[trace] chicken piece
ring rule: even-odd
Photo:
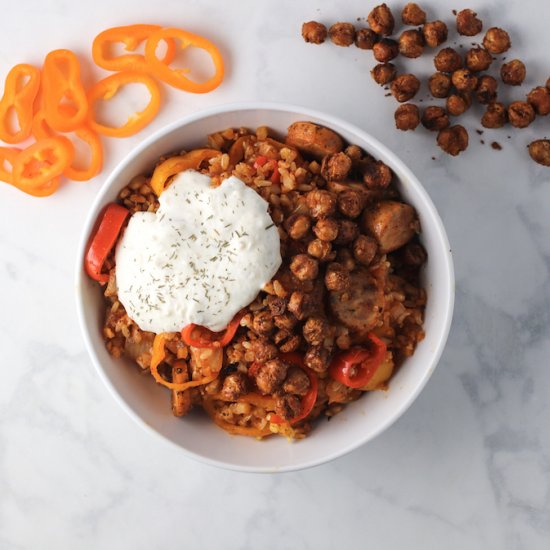
[[[326,155],[336,154],[344,149],[344,143],[340,136],[333,131],[329,129],[310,122],[295,122],[288,128],[288,132],[286,140],[287,145],[293,146],[306,153],[307,153],[320,160]]]
[[[363,229],[374,236],[378,242],[380,253],[387,253],[396,250],[408,242],[415,234],[419,228],[419,223],[414,208],[410,205],[394,201],[381,201],[363,213],[362,220]]]

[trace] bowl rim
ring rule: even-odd
[[[130,417],[144,430],[169,443],[189,457],[207,465],[229,470],[251,473],[274,473],[295,471],[322,465],[347,454],[375,438],[387,429],[401,417],[417,398],[432,375],[439,362],[447,341],[452,321],[455,297],[455,278],[451,247],[443,223],[435,206],[428,193],[415,175],[396,154],[365,130],[336,116],[295,104],[280,102],[250,101],[241,101],[213,106],[182,117],[152,133],[129,151],[117,164],[104,181],[87,212],[77,247],[75,271],[75,285],[77,317],[88,354],[97,373],[115,400]],[[394,413],[381,423],[373,433],[357,439],[347,446],[306,461],[277,468],[262,466],[245,466],[221,461],[190,450],[180,445],[155,429],[139,416],[120,394],[105,372],[96,354],[85,319],[85,308],[81,286],[85,250],[91,230],[96,220],[98,208],[102,203],[107,192],[127,165],[141,153],[166,135],[177,129],[206,117],[233,111],[251,111],[250,110],[279,111],[322,120],[329,127],[339,127],[358,135],[367,143],[373,144],[399,171],[415,189],[434,224],[433,228],[444,245],[445,252],[443,265],[445,273],[443,274],[448,286],[447,301],[442,324],[441,336],[431,356],[431,360],[422,377],[408,396],[399,404]]]

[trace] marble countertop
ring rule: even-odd
[[[477,550],[547,549],[550,537],[550,170],[530,162],[524,146],[531,140],[548,134],[549,119],[541,119],[524,131],[507,128],[478,135],[480,110],[474,109],[461,119],[470,130],[470,148],[458,158],[449,158],[435,146],[435,136],[420,128],[414,134],[395,131],[393,124],[394,101],[371,80],[372,54],[353,48],[305,45],[299,36],[302,21],[316,19],[328,23],[365,17],[374,2],[346,1],[241,0],[230,3],[207,0],[96,0],[90,3],[61,0],[0,1],[6,16],[0,36],[0,75],[17,62],[41,63],[45,51],[66,46],[87,57],[93,37],[102,29],[119,24],[150,22],[180,26],[214,38],[222,47],[229,70],[224,84],[212,94],[197,96],[165,91],[165,106],[152,125],[133,138],[108,141],[105,172],[93,182],[69,184],[49,200],[34,200],[4,185],[0,189],[0,407],[0,549],[153,549],[170,547],[202,549],[354,548]],[[323,110],[358,124],[400,154],[427,188],[445,223],[454,253],[457,283],[455,316],[447,348],[433,377],[411,409],[383,435],[348,456],[312,470],[282,475],[250,475],[219,470],[188,460],[177,449],[145,433],[116,404],[91,366],[76,320],[73,279],[75,253],[83,219],[106,174],[142,138],[178,117],[212,105],[248,99],[292,102]],[[503,99],[520,98],[533,86],[544,83],[550,72],[549,3],[542,0],[499,1],[433,1],[423,3],[432,19],[454,20],[450,9],[475,8],[487,26],[502,26],[510,31],[514,48],[507,54],[527,61],[528,75],[524,87],[504,91]],[[397,64],[428,75],[429,58]],[[100,75],[87,66],[85,79]],[[494,140],[502,145],[501,152],[490,148]],[[417,98],[429,104],[424,88]]]

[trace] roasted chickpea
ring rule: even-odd
[[[365,201],[364,194],[354,189],[350,189],[340,192],[338,195],[338,210],[343,215],[350,218],[355,218],[359,216],[365,205]]]
[[[415,3],[407,3],[404,7],[402,11],[402,20],[405,25],[409,25],[416,26],[424,24],[426,21],[426,13]]]
[[[436,106],[428,106],[424,111],[422,118],[422,123],[425,128],[432,131],[439,131],[443,129],[448,127],[450,124],[449,118],[446,112],[442,107]]]
[[[336,207],[336,200],[334,195],[328,191],[316,189],[309,192],[306,197],[306,204],[309,209],[312,216],[316,218],[332,215],[335,211]]]
[[[539,86],[530,91],[527,97],[527,101],[531,104],[538,115],[545,116],[550,114],[550,93],[546,87]]]
[[[329,335],[330,326],[326,320],[318,316],[308,318],[303,327],[302,331],[304,338],[309,345],[321,345]]]
[[[459,116],[463,114],[471,105],[471,97],[467,94],[460,92],[459,93],[450,95],[446,101],[446,108],[448,113],[452,116]]]
[[[384,3],[372,9],[372,10],[368,15],[367,19],[370,26],[373,31],[384,36],[392,35],[394,28],[394,19],[391,11],[388,6]]]
[[[507,118],[507,114],[505,106],[501,103],[495,102],[491,102],[487,107],[486,111],[482,117],[481,122],[482,126],[493,129],[502,127],[506,124]]]
[[[377,42],[378,38],[377,34],[371,29],[366,28],[362,28],[356,31],[355,40],[355,44],[357,48],[368,50],[372,50],[375,43]]]
[[[395,77],[397,73],[396,67],[391,63],[382,63],[376,65],[371,71],[371,75],[374,80],[378,84],[383,86],[391,82]]]
[[[436,21],[425,23],[422,29],[426,45],[431,48],[435,48],[442,44],[447,40],[448,34],[448,30],[446,24],[443,22],[438,20]]]
[[[306,254],[298,254],[291,259],[290,268],[293,274],[301,281],[312,280],[316,278],[318,274],[318,261]]]
[[[465,56],[465,64],[467,68],[471,71],[475,72],[479,72],[487,70],[492,63],[493,59],[490,53],[485,49],[481,47],[474,47],[467,52]]]
[[[352,167],[352,160],[343,152],[325,156],[323,159],[321,169],[321,175],[327,180],[341,181],[347,177]]]
[[[522,84],[526,76],[526,68],[524,64],[521,60],[515,59],[503,64],[500,70],[501,80],[506,84],[514,86],[518,86]]]
[[[417,30],[404,30],[399,39],[399,53],[408,58],[416,58],[422,55],[424,48],[424,38],[422,33]]]
[[[336,291],[338,292],[346,290],[349,286],[350,280],[349,272],[339,263],[333,262],[328,265],[324,279],[326,288],[331,291]]]
[[[492,27],[487,31],[483,40],[483,46],[492,54],[499,54],[503,53],[508,50],[511,46],[511,42],[508,33],[504,30],[500,28],[496,27]]]
[[[220,393],[227,399],[231,401],[235,401],[241,396],[248,392],[248,377],[243,373],[237,371],[226,376],[223,382],[223,386]]]
[[[323,373],[327,371],[330,363],[330,352],[325,348],[321,346],[310,346],[304,356],[304,362],[307,367],[319,373]]]
[[[393,174],[390,168],[386,164],[381,161],[373,161],[365,164],[363,168],[363,179],[368,188],[386,188],[391,182]]]
[[[429,78],[428,85],[430,92],[434,97],[439,98],[443,98],[448,97],[452,86],[451,77],[445,74],[440,72],[436,72]]]
[[[331,242],[327,241],[324,241],[320,239],[313,239],[308,245],[307,250],[308,254],[316,258],[320,261],[327,261],[333,258]]]
[[[362,150],[359,146],[355,145],[348,145],[345,150],[344,152],[353,160],[351,161],[356,161],[360,160],[363,155],[363,151]]]
[[[354,43],[355,37],[355,28],[351,23],[339,22],[332,25],[329,29],[328,34],[330,39],[334,44],[338,46],[347,47]]]
[[[359,235],[356,239],[353,245],[353,254],[356,260],[361,264],[366,266],[370,264],[374,258],[376,254],[378,247],[377,241],[372,237],[364,235]]]
[[[466,69],[459,69],[453,73],[451,77],[452,83],[458,91],[468,92],[472,92],[477,88],[478,80],[477,76],[468,70]]]
[[[434,58],[434,64],[437,71],[443,72],[447,72],[451,73],[460,69],[463,65],[462,59],[459,53],[452,48],[448,47],[439,51]]]
[[[397,76],[391,83],[391,92],[392,94],[398,102],[404,102],[408,101],[414,97],[420,88],[420,81],[415,75],[409,74]]]
[[[339,248],[336,259],[337,262],[340,263],[350,272],[354,270],[356,266],[356,262],[351,251],[347,248]]]
[[[464,9],[459,12],[456,17],[456,21],[457,29],[458,33],[465,36],[474,36],[482,31],[482,21],[478,18],[476,13],[470,9]]]
[[[334,241],[335,244],[340,245],[348,244],[354,241],[358,235],[359,231],[357,224],[350,220],[343,219],[338,221],[338,233],[336,238]]]
[[[304,22],[302,26],[302,35],[306,43],[320,44],[326,40],[328,34],[326,26],[318,22],[314,21],[310,21],[308,22]]]
[[[480,104],[488,104],[496,101],[498,84],[495,78],[491,76],[485,75],[479,78],[478,85],[476,92],[476,98]]]
[[[260,311],[254,315],[252,326],[253,330],[258,334],[264,335],[268,334],[272,331],[274,327],[273,318],[269,311]]]
[[[394,115],[396,128],[403,131],[414,130],[416,129],[420,122],[420,116],[418,106],[408,103],[399,106],[396,110]]]
[[[401,258],[404,264],[411,266],[419,267],[426,262],[427,258],[427,253],[423,246],[416,242],[410,242],[401,249]]]
[[[256,375],[256,384],[261,393],[266,394],[271,394],[279,389],[287,374],[289,365],[280,359],[272,359],[261,365]]]
[[[437,142],[440,148],[445,152],[453,156],[457,156],[468,147],[468,134],[465,128],[460,125],[455,125],[440,131],[437,137]]]
[[[313,229],[314,233],[320,240],[329,242],[335,240],[338,234],[338,225],[337,221],[332,218],[320,218],[317,222]]]
[[[531,142],[529,145],[529,154],[534,161],[544,166],[550,166],[550,140],[545,139],[542,139]]]
[[[386,63],[398,56],[399,52],[399,46],[397,42],[393,39],[383,38],[373,46],[373,54],[376,60],[381,63]]]
[[[294,214],[287,219],[285,223],[285,228],[287,232],[292,239],[297,240],[304,238],[308,233],[311,225],[311,221],[308,215],[302,214]]]
[[[535,112],[533,108],[529,103],[521,101],[517,101],[510,104],[507,110],[508,120],[513,127],[520,128],[524,128],[530,125],[535,119]]]

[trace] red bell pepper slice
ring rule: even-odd
[[[368,348],[355,348],[342,352],[335,356],[329,368],[329,374],[333,379],[350,388],[358,389],[366,385],[372,378],[384,359],[386,355],[387,348],[384,342],[372,333],[368,335],[370,342]]]
[[[244,315],[244,310],[240,310],[235,316],[224,331],[220,332],[214,332],[204,327],[192,323],[184,327],[181,332],[182,339],[186,345],[198,348],[219,348],[224,347],[230,343],[239,327],[240,321]]]
[[[104,210],[98,219],[99,224],[90,241],[86,254],[84,264],[86,272],[90,278],[102,283],[106,283],[109,279],[109,275],[101,272],[105,260],[115,244],[124,223],[129,214],[127,209],[115,203],[110,203]]]

